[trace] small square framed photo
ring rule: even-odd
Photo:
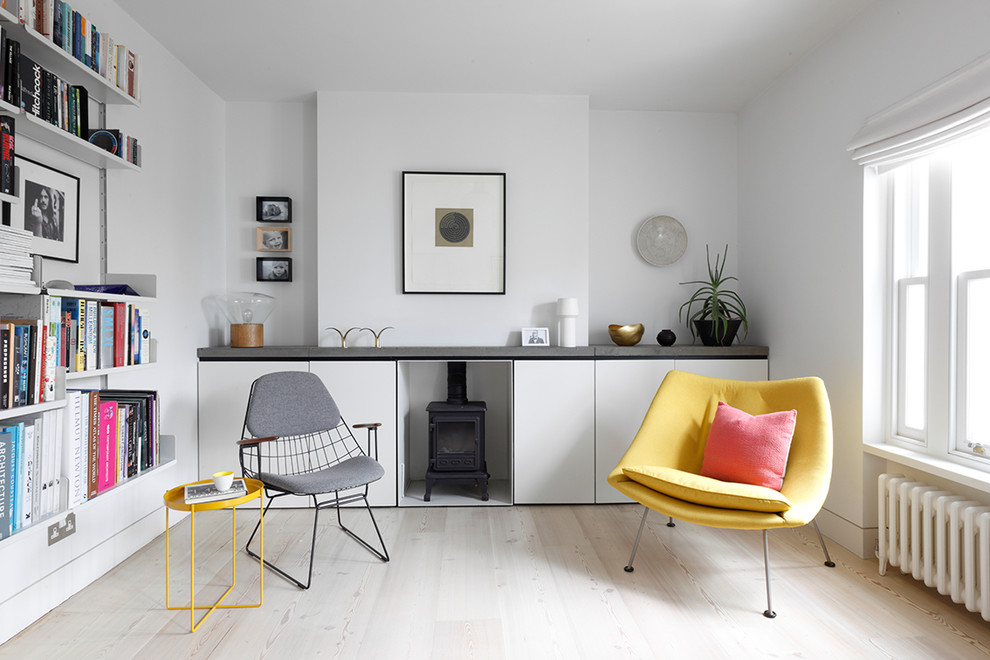
[[[287,252],[292,250],[291,228],[278,226],[265,226],[256,228],[256,250],[261,251]]]
[[[256,257],[256,280],[260,282],[278,281],[287,282],[292,282],[292,259],[285,257]]]
[[[256,196],[256,218],[258,222],[272,223],[273,222],[287,223],[291,222],[291,198],[287,197],[270,197]]]
[[[541,328],[522,328],[521,334],[523,346],[549,346],[549,332],[548,328],[543,327]]]

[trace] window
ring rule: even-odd
[[[886,317],[887,374],[884,399],[890,413],[888,436],[893,443],[952,460],[983,461],[990,471],[990,417],[981,413],[990,400],[990,184],[990,130],[984,130],[905,162],[878,169],[879,176],[871,179],[877,187],[887,234]]]

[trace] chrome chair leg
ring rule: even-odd
[[[774,618],[778,615],[772,610],[771,595],[771,587],[769,565],[768,530],[763,530],[764,557],[765,561],[765,575],[767,595],[767,608],[764,612],[763,615],[768,618]]]
[[[835,562],[831,560],[826,544],[817,524],[817,520],[813,519],[812,523],[818,536],[820,544],[825,556],[825,560],[824,565],[828,567],[834,567],[836,566]]]
[[[632,565],[635,557],[648,514],[650,510],[649,508],[644,506],[644,511],[639,528],[628,564],[624,568],[625,572],[633,572],[634,569]]]

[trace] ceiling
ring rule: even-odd
[[[605,109],[732,112],[740,107],[866,7],[870,0],[115,0],[131,16],[222,98],[228,101],[279,101],[304,99],[317,91],[546,94],[587,95],[592,108]]]

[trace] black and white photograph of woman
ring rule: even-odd
[[[26,179],[24,183],[25,193],[25,228],[32,232],[35,236],[59,242],[64,241],[64,218],[65,196],[64,192],[48,186],[44,186]]]

